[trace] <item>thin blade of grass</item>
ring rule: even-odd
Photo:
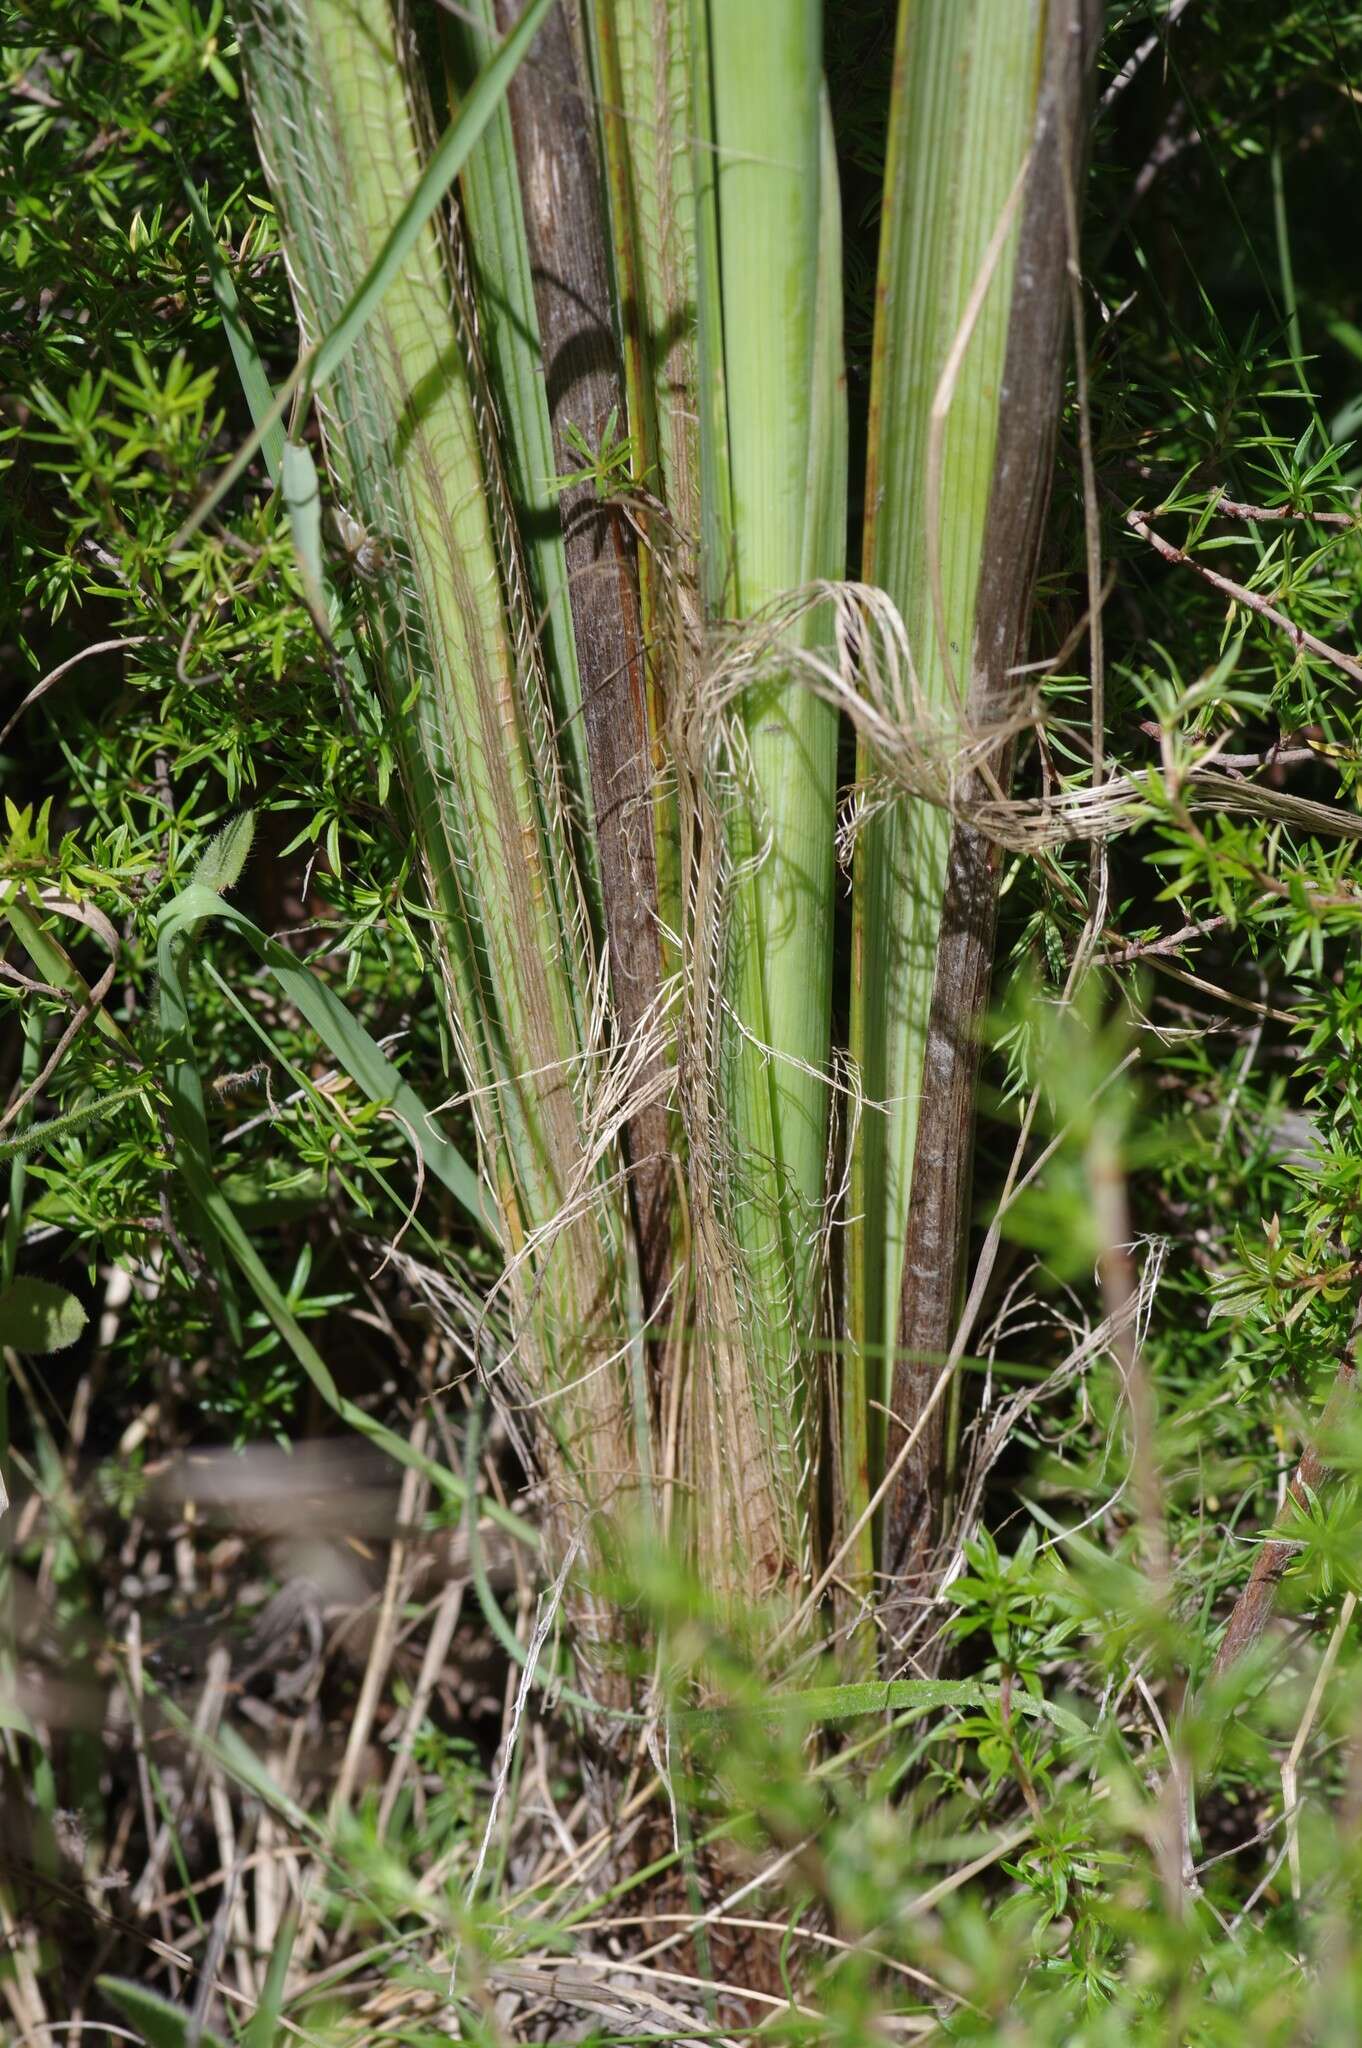
[[[372,1102],[392,1107],[410,1132],[427,1169],[448,1189],[471,1219],[493,1238],[497,1229],[480,1179],[454,1146],[434,1128],[428,1108],[327,984],[218,894],[193,883],[167,906],[158,922],[158,938],[169,952],[171,941],[213,918],[247,941],[278,982],[287,1000],[300,1012],[335,1061],[349,1074]],[[177,955],[168,957],[173,999],[182,986]],[[167,962],[163,957],[161,969],[164,984]]]
[[[326,575],[322,552],[321,488],[316,468],[310,450],[302,443],[289,440],[285,445],[280,473],[280,490],[287,515],[296,563],[308,609],[323,640],[329,643],[331,635],[326,592]]]
[[[462,1504],[467,1492],[464,1480],[419,1452],[401,1435],[388,1428],[338,1391],[333,1375],[279,1290],[232,1206],[217,1187],[209,1167],[204,1162],[195,1131],[173,1110],[171,1121],[178,1140],[176,1164],[202,1220],[214,1233],[323,1401],[342,1422],[398,1462],[422,1473],[446,1499]],[[522,1518],[492,1502],[483,1509],[510,1534],[537,1547],[539,1537]]]
[[[275,396],[246,319],[229,266],[224,261],[204,202],[193,180],[185,172],[182,182],[230,349],[253,424],[261,433],[260,448],[271,482],[279,483],[284,457],[284,431],[275,409]]]
[[[190,1013],[181,969],[183,957],[196,920],[166,920],[164,913],[157,932],[158,1008],[163,1049],[162,1080],[167,1100],[166,1116],[175,1144],[175,1167],[201,1214],[200,1249],[211,1274],[229,1341],[236,1351],[244,1350],[244,1330],[231,1260],[219,1229],[215,1203],[201,1200],[197,1182],[204,1180],[211,1190],[211,1146],[201,1078],[194,1056]],[[203,900],[214,905],[219,899],[205,890]]]
[[[525,1403],[548,1484],[556,1542],[585,1502],[624,1505],[645,1485],[647,1447],[635,1394],[641,1347],[639,1289],[618,1172],[617,1115],[610,1107],[609,1031],[549,692],[534,646],[514,509],[456,225],[439,209],[421,226],[373,312],[319,394],[327,458],[342,500],[387,552],[386,568],[363,588],[366,650],[401,773],[412,837],[421,857],[450,1035],[467,1082],[488,1192],[497,1207],[514,1341],[499,1367],[500,1385]],[[251,68],[253,112],[276,198],[304,337],[333,333],[391,236],[405,195],[424,179],[425,82],[382,0],[243,0],[243,47]],[[618,1624],[582,1576],[572,1595],[586,1667]]]
[[[71,997],[77,1009],[90,1007],[92,996],[90,986],[61,944],[44,930],[33,910],[10,894],[0,901],[0,913],[12,928],[42,976],[51,986],[59,988]],[[92,1026],[117,1052],[130,1059],[135,1059],[131,1042],[117,1021],[103,1005],[94,1005]]]
[[[201,2048],[227,2048],[219,2035],[205,2028],[194,2029],[190,2013],[139,1985],[126,1980],[105,1976],[96,1980],[102,1994],[135,2028],[146,2048],[195,2048],[196,2039]]]
[[[457,177],[468,154],[499,105],[516,68],[525,55],[553,0],[530,0],[524,14],[464,100],[374,258],[330,328],[314,348],[305,351],[248,438],[180,527],[171,548],[182,548],[216,508],[245,471],[256,452],[271,443],[285,410],[300,386],[316,391],[333,379]]]
[[[283,2009],[287,1978],[299,1922],[297,1904],[290,1903],[283,1915],[274,1943],[257,2007],[242,2036],[242,2048],[276,2048]]]

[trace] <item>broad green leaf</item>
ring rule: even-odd
[[[193,871],[192,885],[224,895],[235,887],[244,868],[254,836],[254,813],[247,811],[233,819],[211,839]]]
[[[87,1311],[77,1297],[66,1289],[34,1276],[16,1276],[0,1295],[0,1344],[26,1354],[45,1355],[68,1348],[78,1340],[88,1321]]]
[[[710,777],[729,881],[715,915],[729,1019],[715,1114],[726,1126],[735,1182],[721,1226],[741,1258],[735,1291],[750,1304],[741,1389],[725,1418],[726,1488],[743,1505],[731,1520],[756,1531],[778,1570],[803,1568],[809,1543],[808,1456],[821,1308],[828,1143],[838,720],[835,708],[795,677],[777,645],[738,703],[740,766]],[[704,506],[701,578],[709,620],[754,623],[814,578],[840,578],[845,568],[846,400],[843,372],[841,223],[836,160],[824,98],[819,0],[796,0],[775,10],[761,0],[709,0],[696,39],[699,404]],[[748,1576],[726,1536],[715,1542],[715,1570]],[[812,646],[823,624],[816,612],[799,621],[798,639]]]

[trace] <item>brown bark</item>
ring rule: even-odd
[[[632,1036],[656,1000],[662,976],[636,539],[621,506],[601,501],[589,480],[562,491],[560,505],[582,695],[615,1015],[621,1039]],[[567,434],[574,427],[593,450],[599,446],[613,411],[618,435],[626,429],[627,405],[613,322],[603,196],[589,90],[566,7],[553,9],[508,92],[556,459],[561,475],[584,467]],[[669,1259],[671,1183],[667,1113],[660,1103],[643,1108],[629,1121],[626,1143],[645,1304],[652,1310],[661,1298]],[[499,26],[506,31],[520,14],[519,0],[496,0]]]
[[[976,730],[1000,723],[1019,689],[1010,671],[1023,659],[1051,476],[1068,316],[1069,215],[1081,209],[1066,202],[1064,181],[1077,178],[1085,156],[1085,130],[1100,16],[1097,0],[1057,0],[1049,15],[1047,57],[1019,234],[992,490],[982,551],[967,715]],[[990,991],[1001,848],[963,822],[953,832],[922,1081],[888,1450],[892,1462],[922,1417],[943,1364],[959,1307],[967,1242],[972,1143],[982,1021]],[[888,1502],[885,1568],[892,1584],[885,1605],[890,1641],[903,1638],[930,1592],[945,1482],[946,1404],[939,1401],[900,1472]],[[993,766],[1002,787],[1011,775],[1010,747]],[[990,794],[978,778],[963,799]]]

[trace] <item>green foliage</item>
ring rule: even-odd
[[[132,2022],[146,2048],[192,2048],[195,2041],[203,2042],[206,2048],[225,2048],[220,2037],[196,2024],[190,2014],[141,1986],[111,1977],[100,1979],[100,1988],[122,2016]]]
[[[1357,2039],[1357,1432],[1339,1431],[1322,1485],[1289,1512],[1278,1625],[1223,1681],[1208,1671],[1233,1596],[1273,1524],[1349,1334],[1362,1271],[1362,962],[1354,868],[1362,733],[1356,678],[1184,563],[1161,557],[1121,508],[1300,627],[1349,648],[1361,593],[1362,304],[1340,195],[1362,180],[1362,20],[1354,8],[1220,4],[1111,8],[1104,86],[1156,26],[1168,28],[1097,129],[1086,264],[1091,419],[1105,552],[1104,740],[1109,761],[1140,782],[1141,819],[1094,856],[1086,843],[1007,858],[1001,954],[1006,967],[975,1182],[1000,1259],[970,1346],[962,1472],[1007,1403],[935,1612],[948,1675],[853,1684],[831,1658],[774,1681],[749,1634],[674,1562],[634,1558],[618,1602],[657,1628],[656,1717],[628,1725],[664,1780],[658,1857],[689,1912],[769,1873],[734,1912],[771,1923],[790,1994],[768,2029],[792,2040],[880,2042],[899,2020],[941,2039],[1144,2046]],[[468,1498],[441,1455],[417,1460],[366,1348],[384,1318],[413,1351],[431,1327],[430,1303],[391,1271],[374,1278],[404,1226],[418,1263],[476,1296],[495,1273],[466,1115],[431,1120],[464,1086],[430,1000],[437,947],[398,812],[392,727],[346,649],[362,645],[386,540],[327,502],[314,444],[294,436],[280,493],[253,468],[240,494],[183,539],[186,521],[298,354],[273,219],[237,92],[237,52],[220,7],[189,0],[35,1],[7,25],[1,594],[16,702],[50,678],[4,741],[0,989],[24,1086],[112,968],[40,1095],[0,1131],[10,1198],[0,1339],[21,1353],[76,1346],[83,1370],[92,1287],[119,1265],[140,1285],[109,1355],[91,1472],[67,1471],[52,1432],[66,1353],[9,1387],[5,1478],[43,1495],[46,1525],[22,1527],[15,1568],[54,1586],[62,1643],[99,1641],[99,1576],[150,1507],[158,1460],[141,1437],[107,1454],[155,1399],[192,1440],[288,1440],[331,1412],[414,1466],[436,1491],[430,1520],[463,1522]],[[290,1830],[289,1855],[311,1858],[323,1935],[349,1951],[304,1997],[271,1970],[250,2040],[493,2039],[497,1997],[568,1997],[566,1958],[658,1898],[625,1871],[594,1898],[546,1876],[541,1791],[525,1726],[507,1756],[475,1743],[437,1699],[414,1737],[413,1785],[381,1827],[372,1797],[333,1829],[311,1819],[241,1760],[248,1720],[210,1758],[242,1815],[265,1806]],[[1093,1203],[1093,1158],[1115,1160],[1129,1206],[1169,1586],[1153,1585],[1136,1501],[1128,1385],[1100,1344],[1094,1266],[1111,1249]],[[1022,794],[1084,787],[1091,775],[1091,678],[1074,653],[1035,684],[1044,724],[1022,751]],[[1072,387],[1033,658],[1065,645],[1085,605]],[[108,1757],[83,1764],[77,1727],[51,1744],[45,1779],[32,1715],[3,1696],[6,1765],[55,1810],[54,1772],[102,1817]],[[878,186],[878,116],[854,52],[881,50],[881,21],[830,47],[843,158]],[[569,1725],[580,1696],[547,1649],[526,1721],[542,1716],[560,1813],[581,1790]],[[854,413],[868,330],[875,202],[846,210]],[[703,2034],[727,1987],[698,1938],[659,1991]],[[615,418],[560,482],[626,497],[638,453]],[[154,2048],[180,2048],[190,2025],[156,1990],[105,1984],[108,1999]],[[361,1947],[399,2017],[376,2027],[347,1973]],[[509,1776],[477,1911],[465,1903],[502,1764]],[[1241,807],[1203,809],[1197,775],[1227,754]],[[1035,1175],[998,1215],[999,1193],[1035,1090],[1023,1173]],[[598,2039],[635,2039],[636,2010],[586,2005]],[[128,1944],[119,1969],[152,1974],[161,1956]],[[1298,795],[1326,813],[1272,811],[1264,797]]]
[[[11,960],[38,990],[6,982],[0,1000],[56,1032],[109,962],[85,917],[103,918],[118,940],[113,988],[46,1088],[44,1120],[0,1139],[28,1153],[24,1224],[70,1244],[78,1266],[165,1248],[159,1287],[131,1300],[117,1337],[118,1357],[135,1379],[158,1357],[208,1352],[204,1405],[234,1432],[287,1425],[301,1380],[274,1343],[253,1337],[251,1358],[225,1348],[153,1077],[163,1066],[156,951],[157,919],[193,878],[225,890],[247,862],[235,816],[252,804],[266,852],[244,867],[244,895],[265,926],[304,925],[273,953],[282,1001],[257,980],[265,937],[256,922],[187,956],[187,991],[219,1179],[242,1191],[268,1259],[307,1187],[315,1216],[343,1202],[378,1230],[398,1228],[411,1197],[385,1175],[412,1130],[433,1171],[460,1174],[465,1203],[480,1198],[425,1111],[454,1092],[436,1020],[419,1001],[430,951],[428,916],[409,878],[409,851],[390,825],[391,741],[361,691],[340,720],[280,500],[252,493],[231,520],[174,547],[186,513],[243,430],[245,412],[213,288],[228,276],[238,317],[270,364],[293,346],[284,279],[235,84],[235,51],[221,14],[175,5],[29,9],[4,58],[16,87],[3,161],[22,314],[0,344],[7,442],[5,630],[32,682],[77,659],[20,717],[0,766],[8,801],[0,874],[10,885]],[[318,1040],[292,1000],[314,986],[337,1033],[358,1008],[421,1082],[420,1116],[388,1054],[368,1054],[378,1098],[395,1106],[401,1125],[358,1111],[350,1151],[369,1193],[336,1175],[337,1097],[315,1066]],[[354,1276],[332,1241],[279,1246],[287,1268],[304,1252],[327,1273],[306,1291],[332,1322],[355,1300]],[[209,188],[201,223],[185,209],[185,169]],[[195,877],[217,840],[237,834],[235,860]],[[455,1231],[455,1256],[483,1257],[477,1238]]]
[[[67,1349],[79,1339],[88,1319],[84,1306],[72,1292],[31,1276],[17,1276],[0,1293],[0,1342],[22,1353],[42,1355]]]
[[[555,489],[561,491],[589,482],[601,500],[610,500],[638,482],[636,470],[636,452],[630,436],[621,434],[618,411],[615,407],[608,416],[597,443],[594,447],[575,423],[568,423],[564,436],[573,453],[581,458],[581,467],[553,478]]]

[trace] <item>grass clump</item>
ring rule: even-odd
[[[861,10],[793,7],[778,47],[761,11],[598,4],[545,24],[504,93],[475,86],[511,21],[499,6],[434,26],[300,0],[241,18],[150,0],[90,13],[40,0],[8,23],[5,600],[4,1115],[0,1976],[7,2039],[113,2023],[152,2043],[790,2037],[1126,2042],[1350,2039],[1357,2029],[1356,1297],[1356,284],[1333,193],[1357,178],[1356,25],[1313,9],[1108,8],[1087,129],[1044,155],[1049,11],[910,7],[897,45]],[[450,209],[422,213],[382,294],[364,286],[447,124],[473,103],[487,115]],[[1035,384],[1016,381],[1017,277],[1049,261]],[[368,316],[273,423],[269,403],[360,292]],[[561,213],[534,208],[541,163],[563,179]]]

